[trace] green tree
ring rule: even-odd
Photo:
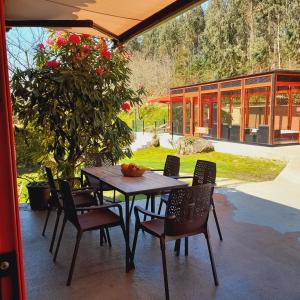
[[[88,35],[81,35],[62,33],[52,33],[45,46],[40,43],[36,49],[35,66],[24,71],[17,70],[12,79],[12,96],[14,112],[19,121],[23,123],[24,127],[31,126],[43,137],[46,142],[48,151],[52,153],[59,170],[65,176],[73,176],[77,167],[81,164],[85,154],[89,152],[110,152],[116,160],[130,154],[130,150],[125,151],[132,141],[131,129],[117,116],[120,112],[140,103],[141,90],[135,91],[129,87],[129,79],[130,71],[128,67],[128,58],[122,46],[112,51],[108,47],[106,40],[93,38]]]

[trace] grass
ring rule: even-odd
[[[266,159],[258,159],[242,156],[235,155],[216,152],[212,152],[208,153],[205,153],[181,156],[181,167],[180,172],[193,174],[195,162],[199,159],[213,161],[217,163],[217,177],[229,178],[247,181],[262,181],[273,180],[282,170],[285,167],[286,163],[282,161]],[[125,159],[121,162],[132,162],[155,169],[163,169],[165,159],[168,154],[176,155],[176,151],[171,149],[161,148],[146,148],[134,152],[132,159]],[[18,178],[18,183],[21,203],[26,202],[28,195],[26,185],[28,182],[25,178],[28,176],[35,179],[39,178],[37,172],[33,172],[22,174],[22,178]],[[124,199],[123,195],[117,193],[117,197],[120,201]],[[111,197],[112,193],[108,192],[104,195]],[[135,199],[145,198],[143,194]]]
[[[201,159],[216,162],[217,166],[217,176],[219,177],[236,179],[248,181],[262,181],[273,180],[282,170],[286,164],[285,162],[276,160],[252,158],[244,156],[235,155],[216,152],[211,152],[209,153],[204,153],[181,156],[181,167],[180,171],[184,173],[193,173],[196,160]],[[136,151],[131,159],[125,159],[124,162],[132,162],[152,168],[163,168],[165,159],[168,154],[176,155],[176,150],[161,148],[147,148]]]

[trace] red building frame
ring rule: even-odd
[[[282,70],[272,70],[272,71],[230,78],[227,79],[171,88],[170,93],[170,112],[169,117],[170,131],[175,134],[203,136],[233,141],[267,145],[286,144],[296,144],[300,143],[300,71]],[[182,121],[183,133],[178,132],[171,127],[174,122],[174,108],[173,103],[177,103],[178,109],[178,102],[182,102]],[[240,104],[239,109],[235,109],[235,112],[239,111],[238,116],[232,116],[233,111],[232,102],[233,97],[239,100]],[[229,114],[222,110],[222,102],[227,95],[230,100]],[[191,112],[186,113],[190,108],[185,104],[190,103],[192,108],[196,102],[198,111],[191,109]],[[231,119],[228,124],[223,122],[225,114],[229,115]],[[190,118],[190,126],[191,130],[186,130],[187,118]],[[231,122],[234,117],[240,120],[234,119],[237,124],[233,125]],[[198,116],[195,120],[194,116]]]

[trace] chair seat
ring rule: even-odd
[[[162,219],[153,219],[151,220],[142,222],[141,225],[143,227],[147,230],[154,234],[154,235],[158,236],[162,236],[164,233],[164,222],[166,222]]]
[[[78,215],[78,219],[81,229],[84,231],[90,230],[98,228],[102,226],[115,224],[116,223],[120,223],[120,218],[119,216],[108,209],[97,209],[97,210],[85,213],[86,214]]]
[[[94,196],[89,193],[91,192],[80,191],[82,192],[76,192],[72,193],[74,199],[74,203],[76,207],[86,206],[97,205],[97,203]]]

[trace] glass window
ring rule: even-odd
[[[270,112],[270,89],[267,87],[263,88],[247,89],[248,95],[248,113],[246,116],[247,124],[247,128],[258,129],[260,125],[268,125],[268,124],[270,117],[269,118]]]
[[[240,125],[241,121],[241,97],[239,96],[236,96],[232,97],[232,111],[231,115],[232,119],[232,125]]]
[[[199,106],[197,100],[197,98],[194,98],[193,107],[194,121],[193,119],[194,123],[194,128],[199,126],[199,121],[198,123],[199,117]]]
[[[191,117],[191,103],[188,99],[188,101],[186,101],[185,110],[186,108],[185,117],[185,133],[189,134],[191,129],[190,127]]]
[[[183,106],[181,102],[176,102],[172,103],[172,115],[173,129],[173,133],[176,134],[182,134],[183,132]]]

